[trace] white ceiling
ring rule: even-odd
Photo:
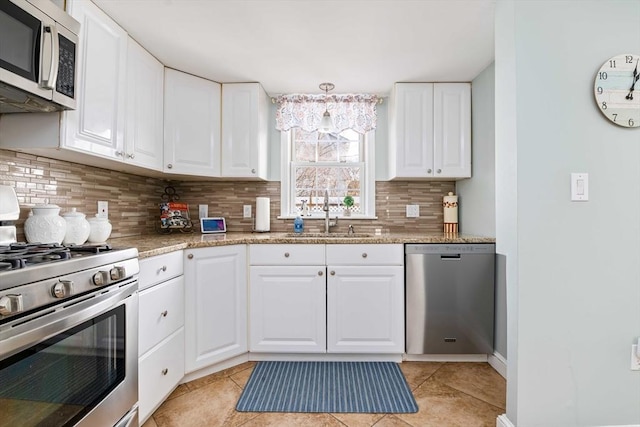
[[[219,82],[260,82],[270,95],[285,93],[320,93],[318,86],[322,81],[336,84],[333,93],[366,92],[382,95],[388,94],[394,82],[429,81],[470,81],[494,60],[494,0],[94,0],[102,9],[122,26],[130,35],[167,66]]]

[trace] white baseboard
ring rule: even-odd
[[[249,353],[244,353],[239,355],[215,364],[186,374],[183,378],[180,383],[184,383],[209,375],[241,364],[249,361]]]
[[[393,362],[398,363],[402,362],[402,354],[349,354],[327,353],[320,353],[316,354],[312,353],[307,354],[299,353],[294,354],[288,353],[249,353],[249,360],[252,361],[360,361]]]
[[[443,362],[488,362],[487,354],[422,354],[418,355],[414,354],[406,354],[402,357],[404,361],[420,361]]]
[[[496,420],[496,427],[515,427],[515,425],[507,418],[506,414],[501,414]]]
[[[496,352],[492,355],[488,355],[488,362],[503,378],[507,379],[507,362],[505,358],[499,353]]]

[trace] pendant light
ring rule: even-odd
[[[319,86],[321,90],[325,91],[325,111],[321,120],[318,130],[318,132],[323,133],[330,133],[333,129],[333,125],[330,114],[329,115],[327,103],[328,91],[335,89],[335,85],[331,83],[321,83]]]

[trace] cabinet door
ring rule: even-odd
[[[433,176],[433,83],[397,83],[394,87],[393,99],[390,114],[390,172],[392,178],[416,178]]]
[[[330,265],[327,269],[329,273],[327,283],[327,350],[331,353],[404,353],[404,270],[402,266],[355,267]]]
[[[247,286],[246,245],[234,245],[186,250],[184,263],[185,289],[186,372],[191,372],[243,353],[247,353]]]
[[[434,88],[434,177],[446,177],[459,178],[471,176],[471,140],[470,136],[471,126],[470,85],[466,83],[435,83]]]
[[[163,132],[163,112],[164,66],[154,57],[129,37],[128,41],[127,60],[127,94],[125,143],[124,158],[128,163],[156,170],[162,170]]]
[[[325,353],[326,349],[326,293],[325,266],[251,266],[250,271],[250,351],[259,352]]]
[[[266,179],[267,167],[267,117],[268,113],[267,96],[259,83],[235,83],[222,85],[222,176]]]
[[[81,23],[81,32],[79,36],[78,69],[78,101],[76,110],[64,112],[64,125],[62,143],[64,147],[105,157],[121,159],[124,146],[124,136],[127,40],[127,33],[90,1],[74,1],[69,4],[71,15]]]
[[[165,112],[164,135],[164,171],[170,173],[216,177],[220,175],[220,84],[167,68],[165,72]]]

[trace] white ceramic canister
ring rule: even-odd
[[[88,238],[88,242],[93,243],[101,243],[106,242],[110,235],[112,230],[112,226],[107,218],[99,217],[97,213],[96,216],[88,219],[90,226],[90,232]]]
[[[87,241],[90,233],[90,225],[86,218],[85,214],[76,211],[76,208],[71,208],[71,212],[67,212],[62,215],[67,224],[66,232],[63,241],[64,244],[81,245]]]
[[[42,244],[56,243],[61,244],[65,236],[67,224],[64,218],[59,215],[60,207],[56,205],[38,204],[32,208],[32,213],[26,220],[24,226],[24,231],[27,242],[32,243],[44,243]]]

